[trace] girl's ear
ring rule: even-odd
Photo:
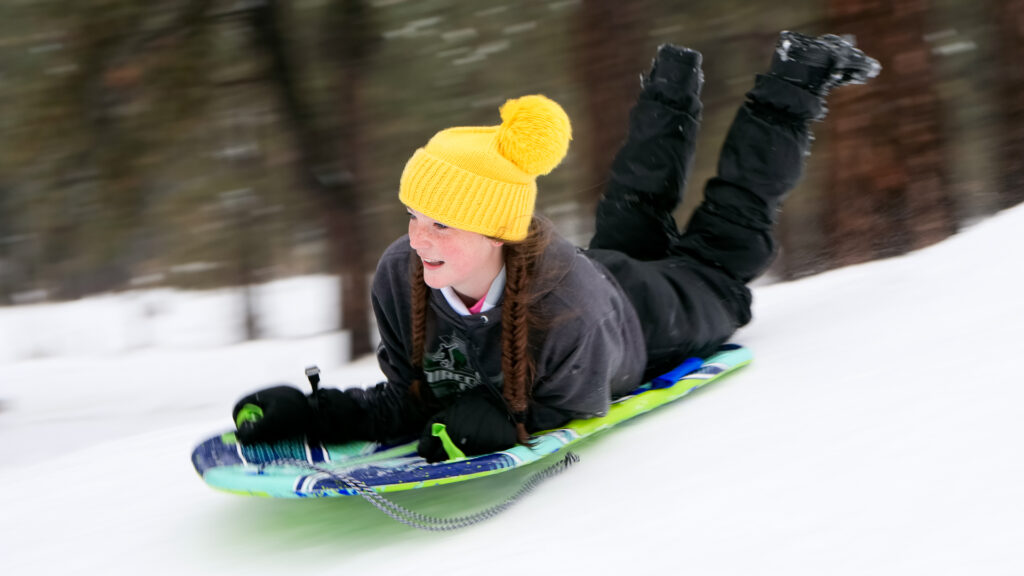
[[[491,238],[490,241],[494,247],[500,247],[504,245],[504,241],[497,239]]]

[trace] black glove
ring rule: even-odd
[[[327,388],[318,390],[308,398],[314,410],[314,417],[311,422],[308,434],[312,441],[335,444],[345,443],[357,439],[366,439],[362,422],[364,413],[357,402],[349,394],[337,389]]]
[[[516,444],[517,438],[517,430],[514,422],[504,405],[494,398],[490,390],[482,389],[483,385],[457,399],[454,403],[431,418],[422,434],[418,447],[418,454],[430,462],[437,462],[450,459],[440,438],[433,435],[433,427],[435,423],[444,424],[448,435],[456,446],[467,456],[483,454],[508,448]]]
[[[281,385],[258,391],[239,400],[232,413],[237,429],[236,437],[244,444],[261,442],[270,443],[305,435],[313,442],[343,443],[353,438],[356,418],[359,409],[355,401],[343,392],[335,389],[321,389],[308,397],[295,387]]]
[[[242,443],[273,442],[305,434],[309,423],[313,415],[313,411],[305,394],[293,387],[281,385],[261,390],[244,397],[235,404],[232,414],[237,430],[237,437]]]

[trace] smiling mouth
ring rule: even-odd
[[[431,269],[435,269],[439,267],[444,264],[444,260],[432,260],[420,257],[425,268]]]

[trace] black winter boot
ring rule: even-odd
[[[672,213],[680,202],[693,162],[702,109],[700,94],[703,84],[702,55],[694,50],[663,43],[659,48],[649,73],[641,75],[642,90],[630,114],[627,139],[613,161],[609,182],[597,210],[597,226],[590,248],[615,250],[640,260],[657,260],[667,256],[669,246],[680,233]]]
[[[772,60],[769,74],[806,89],[819,96],[824,96],[833,88],[847,84],[862,84],[880,74],[881,66],[877,60],[869,57],[855,47],[853,42],[831,34],[814,38],[790,31],[784,31],[780,34]]]
[[[641,77],[641,84],[644,91],[650,93],[655,100],[684,111],[696,118],[700,115],[701,109],[700,95],[704,82],[701,53],[695,50],[670,44],[662,44],[658,50],[649,73]]]

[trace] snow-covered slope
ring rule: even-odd
[[[135,351],[116,352],[83,345],[79,355],[65,338],[57,356],[0,364],[0,574],[475,574],[755,574],[1022,574],[1024,559],[1017,548],[1024,539],[1024,390],[1019,363],[1024,353],[1021,248],[1024,243],[1024,207],[1018,206],[921,253],[756,289],[755,321],[735,338],[755,350],[755,364],[712,387],[582,445],[581,462],[499,518],[461,532],[426,534],[398,525],[355,498],[327,501],[271,501],[221,494],[206,487],[192,471],[188,456],[195,441],[230,426],[229,407],[239,395],[277,380],[300,381],[304,365],[317,360],[335,385],[370,384],[380,375],[370,358],[344,365],[335,353],[338,335],[279,329],[293,339],[194,349],[160,345],[174,337],[149,338]],[[432,514],[464,513],[492,503],[521,484],[528,471],[395,496],[404,505]],[[83,318],[103,317],[132,304],[112,297],[84,305]],[[224,334],[224,326],[199,327],[181,311],[174,324],[207,334]],[[26,321],[27,307],[0,311],[0,325]],[[7,331],[0,345],[15,346],[16,332]],[[79,338],[88,339],[94,326],[81,324]]]

